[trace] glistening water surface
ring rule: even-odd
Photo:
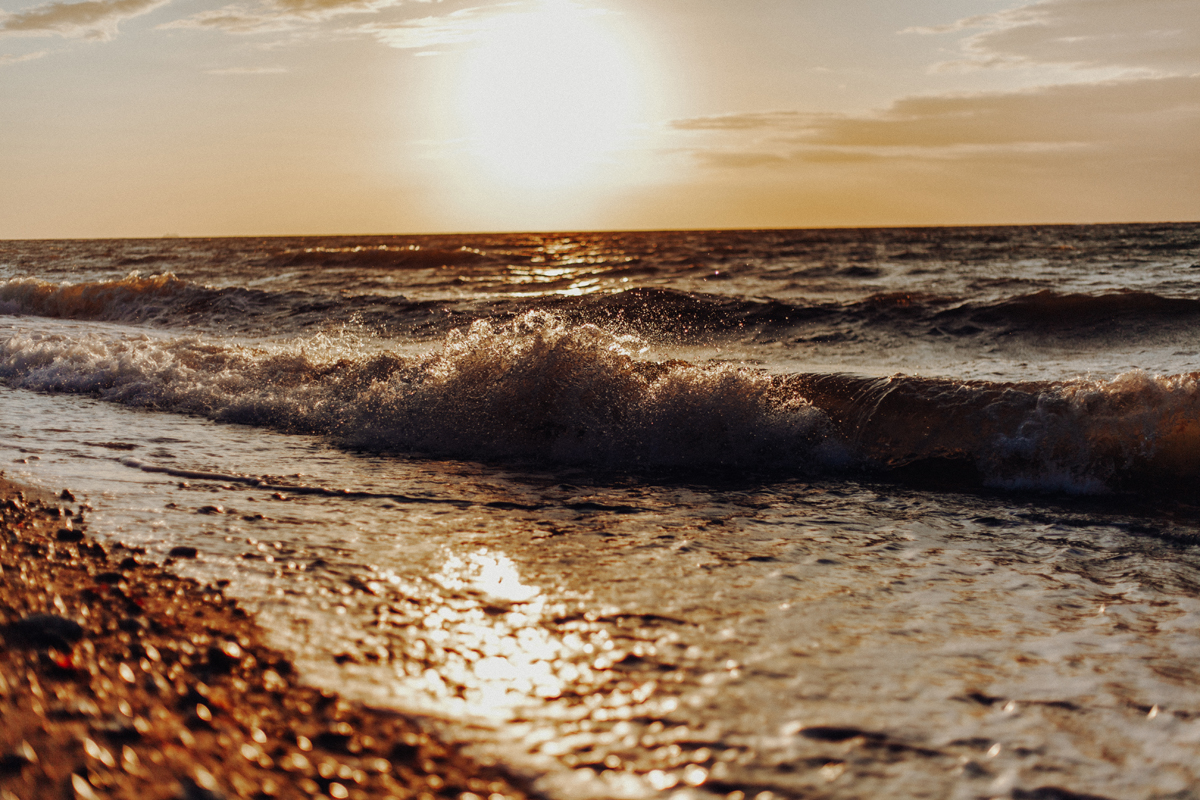
[[[172,566],[205,581],[224,581],[314,683],[421,716],[428,726],[526,775],[553,798],[684,796],[863,798],[1195,797],[1200,778],[1200,528],[1192,499],[1199,472],[1193,265],[1200,254],[1196,225],[1048,228],[136,242],[3,243],[0,254],[0,465],[11,478],[77,493],[96,535],[142,547],[157,561],[182,544],[201,554]]]
[[[197,562],[176,565],[204,580],[231,579],[229,590],[255,610],[274,643],[295,652],[308,678],[367,700],[429,715],[438,729],[539,778],[539,786],[557,796],[633,796],[694,784],[693,793],[770,790],[781,796],[987,796],[1021,786],[1063,784],[1115,797],[1157,797],[1197,785],[1200,549],[1148,534],[1188,535],[1190,524],[1114,513],[1095,501],[1023,502],[1020,498],[942,493],[861,481],[747,481],[720,485],[522,473],[453,462],[401,459],[339,450],[320,440],[5,388],[2,437],[9,474],[86,493],[93,530],[164,557],[169,547],[190,543],[204,554]],[[259,477],[284,463],[303,473],[272,477],[271,485],[329,489],[321,495],[145,472],[142,465]]]

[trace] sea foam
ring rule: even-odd
[[[482,321],[450,334],[438,349],[421,356],[400,355],[353,339],[319,336],[275,346],[232,346],[201,337],[157,338],[140,335],[79,336],[62,333],[18,333],[0,341],[0,373],[13,386],[42,391],[85,393],[131,406],[201,415],[215,420],[327,435],[348,447],[477,459],[584,465],[612,469],[762,469],[814,474],[847,463],[847,455],[823,412],[758,371],[730,366],[698,366],[679,361],[655,362],[637,358],[640,342],[587,325],[571,325],[552,315],[533,311],[505,324]]]
[[[362,332],[312,336],[276,344],[238,345],[225,338],[152,336],[92,323],[39,330],[36,324],[0,339],[0,374],[10,385],[41,391],[83,393],[127,405],[330,437],[344,446],[380,452],[621,470],[705,470],[737,475],[749,471],[809,477],[857,467],[901,474],[923,465],[950,465],[957,481],[1007,488],[1092,493],[1194,481],[1200,476],[1200,386],[1195,375],[1161,377],[1135,371],[1112,379],[1010,384],[903,376],[863,378],[846,375],[773,375],[747,367],[650,360],[642,339],[572,322],[545,312],[528,312],[505,323],[483,320],[453,331],[429,352],[412,356]]]

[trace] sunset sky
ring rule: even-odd
[[[0,238],[437,232],[1200,220],[1200,1],[1186,0],[519,0],[509,2],[402,0],[0,0]]]

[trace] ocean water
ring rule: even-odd
[[[1200,224],[1040,227],[0,242],[0,468],[12,479],[77,494],[96,536],[138,547],[159,562],[178,544],[200,550],[175,569],[228,587],[313,682],[412,715],[485,760],[501,762],[552,798],[1068,798],[1079,794],[1127,800],[1200,796]]]

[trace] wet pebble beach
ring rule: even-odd
[[[85,509],[72,509],[69,491],[58,497],[28,493],[0,479],[0,799],[9,800],[122,798],[200,800],[227,798],[423,798],[520,798],[526,795],[494,770],[484,768],[430,737],[404,716],[369,708],[300,683],[288,658],[262,644],[255,622],[216,586],[200,584],[149,561],[139,549],[91,542],[83,529]]]

